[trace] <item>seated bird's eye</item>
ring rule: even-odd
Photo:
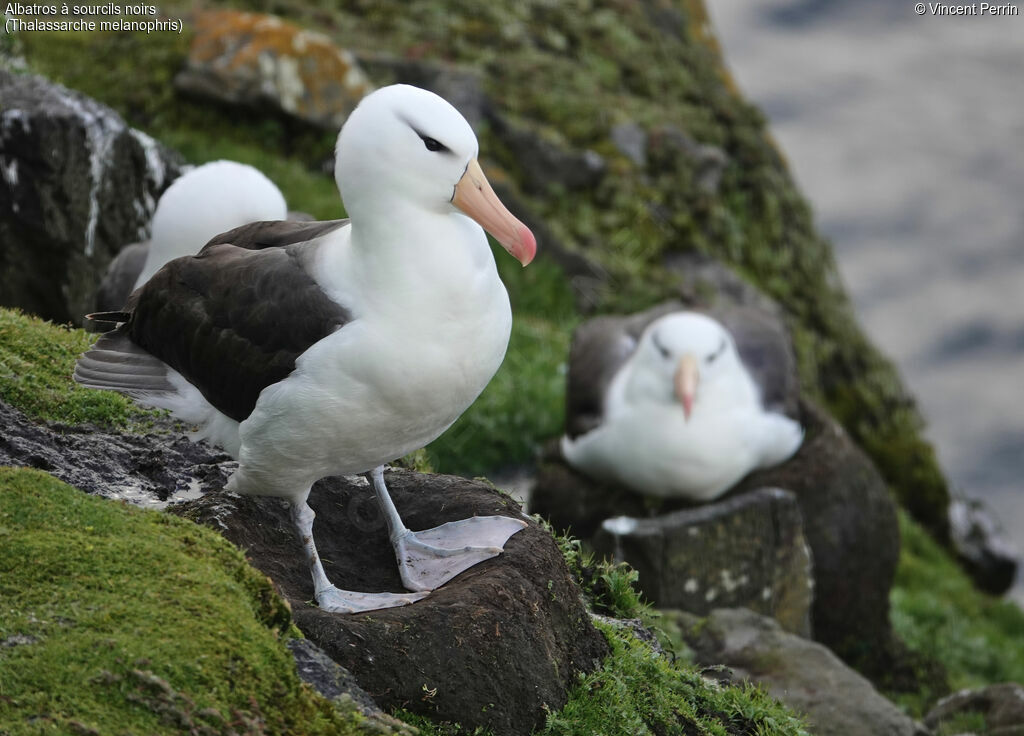
[[[661,344],[656,333],[652,335],[652,342],[657,349],[661,353],[662,357],[667,359],[671,357],[670,351],[665,347]]]
[[[428,136],[421,136],[421,137],[427,150],[433,152],[448,151],[447,147],[435,139]]]
[[[715,352],[710,355],[706,358],[706,363],[710,364],[711,363],[724,353],[726,346],[726,341],[727,340],[723,339],[720,345]]]

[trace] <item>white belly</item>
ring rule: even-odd
[[[596,478],[611,477],[641,493],[656,496],[707,500],[717,496],[746,474],[756,463],[755,449],[743,441],[742,414],[730,412],[702,421],[685,421],[680,406],[645,408],[626,412],[573,442],[563,443],[566,457],[573,466]]]
[[[292,375],[263,391],[252,414],[240,426],[239,470],[231,485],[234,490],[261,495],[293,496],[306,492],[312,483],[324,476],[364,472],[428,444],[446,430],[479,395],[503,361],[511,326],[511,314],[504,288],[495,291],[476,310],[442,323],[422,324],[411,315],[409,321],[383,324],[358,319],[312,347],[301,356]]]

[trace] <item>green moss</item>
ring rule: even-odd
[[[0,561],[0,642],[0,722],[9,734],[89,733],[330,734],[360,734],[361,716],[342,713],[299,681],[292,658],[281,640],[290,632],[290,613],[267,579],[248,565],[240,552],[215,533],[174,517],[88,496],[36,470],[0,468],[0,534],[5,552]]]
[[[597,623],[610,644],[611,652],[599,670],[583,677],[574,687],[564,708],[549,716],[546,726],[540,733],[549,736],[591,735],[692,734],[724,735],[729,734],[807,734],[802,721],[759,689],[748,686],[717,686],[702,678],[697,669],[683,665],[674,665],[630,634],[612,625]]]
[[[92,338],[82,330],[56,325],[16,311],[0,308],[0,398],[30,416],[40,419],[75,424],[88,422],[107,427],[126,427],[132,419],[143,420],[146,414],[136,409],[128,399],[116,393],[83,389],[72,382],[71,375],[76,358],[90,346]]]
[[[902,553],[891,598],[893,628],[910,649],[941,663],[948,672],[950,686],[956,689],[1008,681],[1024,682],[1024,611],[1012,602],[990,597],[976,590],[967,576],[925,532],[905,514],[901,514]],[[896,699],[918,716],[942,692],[919,692],[912,694],[894,694]]]
[[[935,732],[937,736],[955,736],[959,734],[973,734],[977,736],[984,736],[990,732],[985,715],[978,712],[964,712],[957,714],[951,718],[941,722]]]
[[[598,560],[592,551],[578,539],[571,536],[557,534],[549,522],[539,516],[532,517],[553,536],[561,552],[570,573],[578,583],[589,608],[600,614],[622,619],[643,618],[648,619],[653,617],[653,611],[643,599],[638,584],[638,573],[625,562],[614,562],[607,559]]]

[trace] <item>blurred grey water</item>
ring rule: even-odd
[[[1017,548],[1024,551],[1024,3],[1016,3],[1017,16],[918,16],[913,0],[861,0],[836,4],[822,0],[710,0],[707,6],[730,67],[742,91],[770,117],[772,131],[813,207],[819,228],[833,241],[843,277],[862,323],[875,342],[894,360],[919,402],[943,466],[956,489],[986,501]]]

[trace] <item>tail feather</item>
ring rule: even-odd
[[[104,334],[77,362],[73,374],[74,380],[86,387],[121,391],[130,395],[146,394],[177,391],[168,378],[169,367],[164,363],[133,343],[121,329]]]

